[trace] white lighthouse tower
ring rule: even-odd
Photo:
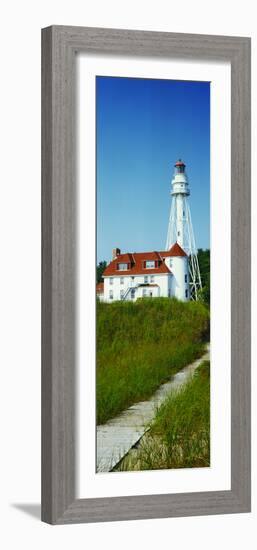
[[[176,242],[178,243],[188,256],[189,260],[190,296],[190,299],[197,300],[199,291],[202,287],[197,252],[194,235],[188,198],[190,194],[187,175],[185,169],[186,166],[180,158],[175,165],[175,170],[173,178],[171,182],[171,193],[172,199],[166,245],[166,250],[170,250],[171,246]]]

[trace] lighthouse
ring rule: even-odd
[[[190,292],[190,299],[197,300],[199,296],[199,291],[202,287],[201,278],[197,254],[197,250],[195,240],[192,222],[188,198],[190,195],[189,184],[187,174],[185,169],[186,167],[185,163],[180,159],[175,163],[174,170],[174,174],[171,183],[171,206],[166,244],[166,250],[169,250],[173,244],[177,242],[181,248],[185,251],[188,257],[189,266]]]

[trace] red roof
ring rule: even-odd
[[[119,263],[132,263],[133,261],[133,255],[130,253],[125,253],[123,254],[118,254],[114,261],[115,261]]]
[[[187,255],[184,250],[180,247],[180,245],[176,242],[170,249],[169,251],[160,252],[160,255],[165,258],[166,257],[183,257],[187,256]]]
[[[162,274],[171,273],[171,271],[165,263],[164,258],[175,256],[186,256],[186,254],[176,242],[169,251],[161,252],[154,251],[154,252],[131,253],[121,254],[111,261],[104,271],[103,276],[110,276],[117,275],[121,276],[126,275],[141,275]],[[121,263],[125,263],[129,264],[129,269],[120,270],[117,265]],[[155,267],[151,268],[147,268],[145,264],[146,261],[155,261]]]
[[[104,284],[105,283],[101,282],[97,284],[96,287],[96,291],[99,295],[100,294],[104,292]]]

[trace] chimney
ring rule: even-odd
[[[115,260],[116,259],[118,255],[120,255],[121,252],[119,248],[114,248],[112,252],[112,260]]]

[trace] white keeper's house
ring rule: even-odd
[[[189,300],[189,283],[188,256],[177,242],[167,251],[160,251],[136,253],[129,253],[121,254],[120,249],[116,248],[113,251],[113,259],[106,268],[103,274],[104,283],[97,284],[97,294],[100,300],[107,302],[111,302],[117,300],[128,300],[133,301],[139,298],[150,297],[175,297],[181,300],[185,301]]]

